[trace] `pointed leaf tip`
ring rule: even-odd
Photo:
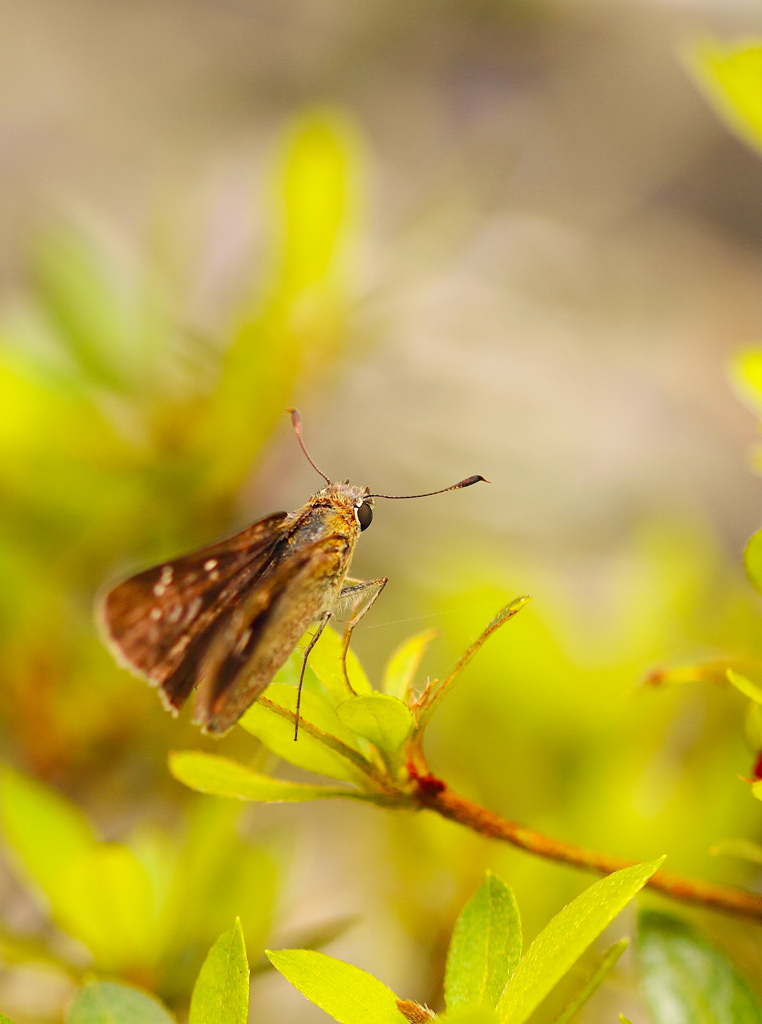
[[[380,981],[363,970],[345,962],[316,951],[293,950],[265,951],[273,966],[304,995],[341,1024],[408,1024],[408,1019],[398,1010],[398,997]]]
[[[521,956],[522,937],[519,911],[511,889],[497,876],[488,871],[484,882],[464,907],[456,922],[448,954],[445,981],[445,997],[448,1010],[463,1009],[481,1006],[495,1007]]]
[[[249,1008],[249,970],[242,927],[240,919],[236,919],[235,925],[216,940],[204,961],[193,990],[188,1024],[247,1024]]]
[[[503,1024],[523,1024],[587,948],[659,868],[664,858],[624,868],[597,881],[557,914],[534,941],[520,962],[504,991],[497,1008]]]

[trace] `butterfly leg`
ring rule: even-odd
[[[388,581],[386,577],[365,581],[355,580],[347,577],[340,593],[339,600],[348,602],[353,613],[345,627],[341,657],[343,674],[347,687],[351,693],[356,694],[349,679],[346,661],[353,630],[366,613],[370,610]]]
[[[295,715],[294,741],[298,740],[298,731],[300,714],[300,710],[303,682],[306,670],[309,655],[320,637],[332,614],[329,609],[321,618],[311,639],[304,651],[298,686]]]

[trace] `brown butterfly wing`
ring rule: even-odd
[[[219,626],[202,659],[193,718],[205,731],[218,735],[227,731],[265,689],[296,646],[305,631],[333,607],[351,558],[354,545],[345,535],[332,535],[294,552],[285,548],[271,568],[267,576],[228,613],[227,620]]]
[[[288,513],[280,512],[259,521],[235,536],[134,575],[111,589],[102,600],[100,614],[107,640],[119,661],[158,687],[165,705],[175,713],[188,697],[197,679],[199,663],[233,604],[267,569],[289,536],[284,523]]]

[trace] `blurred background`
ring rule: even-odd
[[[246,848],[244,877],[224,897],[186,879],[185,900],[201,907],[151,963],[103,958],[30,888],[11,852],[0,882],[0,1009],[24,1024],[59,1021],[78,971],[92,967],[150,986],[182,1013],[202,952],[236,912],[245,919],[250,954],[355,920],[327,949],[373,972],[401,994],[440,1007],[444,950],[456,913],[490,865],[515,888],[530,937],[590,880],[489,844],[436,820],[335,805],[216,810],[167,776],[167,750],[194,745],[265,763],[252,738],[237,730],[217,745],[163,712],[149,687],[115,666],[98,639],[91,612],[97,590],[120,574],[212,541],[268,513],[301,505],[320,482],[298,451],[284,408],[298,403],[311,455],[329,475],[398,495],[436,489],[478,472],[492,484],[412,502],[377,502],[375,521],[359,543],[352,574],[391,580],[354,640],[372,678],[405,636],[437,628],[423,674],[442,673],[507,599],[530,592],[534,601],[481,652],[429,731],[432,768],[469,796],[547,833],[640,859],[668,853],[671,868],[750,886],[761,884],[757,868],[708,851],[724,837],[762,838],[759,808],[738,776],[750,773],[742,698],[709,682],[657,689],[640,685],[651,668],[761,652],[759,601],[742,575],[742,545],[759,524],[762,493],[750,463],[758,426],[729,386],[730,357],[762,336],[762,160],[719,121],[686,69],[685,50],[708,33],[728,41],[762,34],[762,14],[752,3],[475,0],[360,5],[334,0],[107,3],[30,1],[5,5],[0,65],[0,728],[5,762],[76,802],[105,839],[129,843],[140,860],[188,873],[183,844],[206,835],[221,885]],[[327,1019],[279,978],[263,973],[252,985],[252,1020],[308,1023]],[[645,1022],[628,959],[578,1019],[590,1024],[626,1015]],[[762,962],[754,927],[694,912],[690,916],[754,976]],[[211,923],[202,900],[225,910]]]

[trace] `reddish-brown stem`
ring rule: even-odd
[[[417,786],[414,798],[418,804],[487,837],[507,842],[536,855],[586,870],[607,874],[636,863],[628,859],[601,853],[548,837],[532,830],[508,821],[455,793],[439,780],[427,775],[416,777]],[[710,908],[722,912],[750,918],[762,922],[762,896],[722,885],[718,885],[665,871],[657,871],[646,884],[674,899]]]

